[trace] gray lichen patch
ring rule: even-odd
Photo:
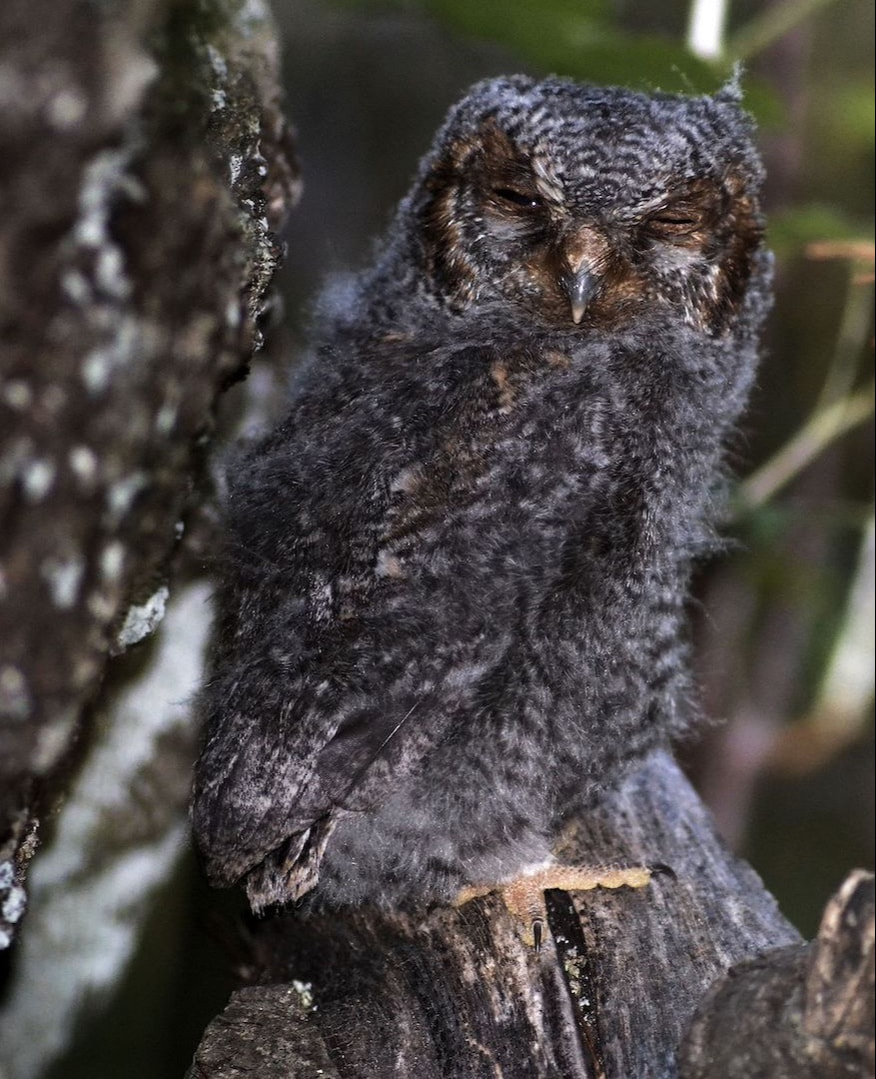
[[[131,315],[117,311],[113,304],[92,308],[91,316],[97,325],[101,335],[98,343],[85,354],[81,361],[80,376],[85,387],[91,397],[96,397],[109,390],[114,379],[119,377],[119,371],[135,369],[137,365],[148,361],[155,355],[157,343],[144,325]]]
[[[9,946],[19,925],[22,921],[28,904],[28,896],[23,883],[26,867],[35,850],[37,821],[28,819],[27,814],[19,814],[13,819],[9,836],[0,846],[0,950]]]
[[[10,664],[0,667],[0,719],[10,720],[16,722],[25,720],[30,716],[32,708],[32,701],[24,674],[18,667]]]
[[[33,768],[35,776],[44,775],[52,770],[66,751],[75,729],[78,716],[77,710],[71,707],[51,719],[39,729],[33,756]]]
[[[97,456],[88,446],[76,445],[70,449],[68,456],[69,467],[84,491],[90,493],[93,488],[98,472],[98,463]]]
[[[299,980],[293,979],[290,984],[297,996],[302,1011],[307,1012],[316,1011],[317,1007],[315,1003],[312,983]]]
[[[99,571],[102,580],[109,582],[117,581],[121,574],[125,558],[125,547],[120,541],[114,540],[107,544],[100,553],[99,560]]]
[[[31,405],[33,398],[32,389],[25,380],[11,379],[2,386],[0,392],[4,403],[17,411],[25,410]]]
[[[143,471],[135,471],[118,479],[108,489],[106,495],[107,510],[112,524],[117,524],[129,511],[138,493],[148,485],[148,476]]]
[[[88,103],[86,97],[78,88],[68,87],[59,91],[48,103],[46,113],[49,122],[53,127],[62,132],[74,127],[81,122],[85,115]]]
[[[0,906],[0,917],[11,924],[19,921],[26,909],[27,901],[25,889],[17,885],[13,885],[6,894]]]
[[[115,197],[120,190],[141,194],[141,190],[130,176],[130,164],[133,153],[133,146],[129,144],[124,150],[103,150],[93,157],[84,170],[79,192],[79,213],[72,235],[77,244],[97,250],[115,250],[121,260],[123,254],[111,237],[110,222]]]
[[[122,626],[117,636],[117,644],[123,649],[137,643],[153,633],[165,615],[166,604],[169,594],[169,590],[166,586],[162,586],[142,604],[133,605],[129,608]]]
[[[52,601],[57,609],[66,610],[73,608],[79,597],[80,586],[86,567],[84,559],[77,555],[66,558],[47,558],[41,565],[41,573],[48,586]]]
[[[178,413],[178,408],[175,404],[167,403],[161,407],[155,418],[154,423],[155,430],[160,434],[164,435],[169,434],[172,430],[176,421]]]
[[[54,462],[47,458],[33,457],[24,463],[21,472],[21,484],[26,498],[34,503],[43,499],[49,492],[55,479],[56,469]]]

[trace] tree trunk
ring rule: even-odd
[[[258,323],[280,251],[274,232],[297,193],[297,172],[288,129],[278,107],[278,64],[271,22],[260,1],[126,0],[103,6],[77,0],[3,0],[0,11],[0,431],[0,949],[11,943],[26,906],[25,870],[37,844],[39,818],[63,790],[88,747],[87,708],[96,696],[110,657],[148,634],[163,615],[173,557],[190,513],[217,394],[242,372],[259,338]]]
[[[561,855],[564,862],[668,863],[677,876],[658,876],[646,889],[547,895],[551,935],[540,955],[524,945],[498,897],[475,901],[459,910],[444,907],[399,915],[359,909],[308,918],[294,912],[266,921],[254,930],[252,979],[260,983],[236,992],[224,1013],[208,1028],[190,1073],[193,1079],[331,1076],[340,1079],[548,1079],[661,1079],[671,1077],[863,1075],[868,1059],[872,1067],[873,935],[873,878],[855,877],[833,903],[814,954],[783,917],[753,871],[723,848],[701,803],[671,758],[658,752],[569,834]],[[748,1010],[739,1018],[740,984],[744,984]],[[840,1007],[853,991],[861,995],[852,1009]],[[693,1018],[693,1028],[679,1056],[679,1046]],[[798,1020],[807,1008],[805,1035]]]

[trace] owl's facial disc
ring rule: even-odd
[[[487,304],[523,309],[535,324],[561,330],[617,328],[638,315],[668,308],[690,325],[711,334],[723,333],[746,286],[752,252],[760,245],[762,230],[756,199],[748,193],[745,172],[731,156],[721,167],[711,163],[694,170],[694,149],[668,142],[669,152],[649,171],[627,153],[625,128],[611,119],[590,131],[576,113],[565,132],[561,125],[546,137],[514,122],[508,131],[491,115],[444,146],[424,178],[420,223],[424,240],[425,268],[433,292],[457,313]]]

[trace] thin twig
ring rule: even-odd
[[[861,249],[855,246],[853,253],[844,252],[850,261],[848,287],[836,343],[821,392],[812,414],[802,429],[769,460],[739,486],[737,494],[742,510],[750,510],[763,504],[809,464],[824,448],[841,435],[873,413],[873,382],[854,393],[849,393],[856,377],[860,352],[869,332],[873,290],[861,286],[857,281],[857,272],[862,260]],[[809,245],[806,252],[811,258],[837,257],[837,249],[822,245]]]
[[[737,496],[742,508],[746,511],[762,506],[822,452],[830,443],[869,417],[874,411],[874,381],[852,394],[815,411],[801,430],[776,454],[739,486]]]
[[[874,644],[874,548],[876,544],[876,530],[872,510],[861,539],[857,566],[849,592],[842,622],[813,705],[807,716],[785,727],[773,746],[770,755],[770,764],[786,773],[802,775],[820,768],[840,751],[861,737],[867,723],[874,694],[873,648]]]
[[[787,2],[768,8],[731,35],[725,46],[725,58],[731,62],[744,61],[763,51],[810,16],[836,0],[787,0]]]
[[[815,408],[815,412],[841,399],[848,394],[855,382],[862,345],[867,339],[870,329],[872,306],[872,289],[866,287],[859,281],[859,272],[863,263],[861,259],[853,258],[849,260],[849,272],[847,292],[833,354],[824,384]]]

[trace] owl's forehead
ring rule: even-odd
[[[720,171],[714,153],[702,153],[701,146],[704,133],[702,126],[672,114],[677,110],[654,108],[652,102],[624,102],[626,108],[612,108],[603,101],[582,101],[578,110],[569,109],[552,115],[543,104],[527,114],[520,115],[506,129],[514,150],[527,162],[548,193],[552,187],[556,195],[568,201],[611,198],[643,200],[659,196],[667,177],[694,179]]]
[[[543,194],[562,203],[629,206],[659,199],[666,191],[667,183],[720,177],[731,163],[738,169],[747,155],[747,138],[740,112],[707,98],[693,98],[676,95],[647,95],[622,89],[589,86],[558,79],[538,83],[522,80],[500,80],[484,85],[471,103],[481,105],[468,116],[471,133],[498,132],[490,148],[506,143],[508,155],[531,170]]]

